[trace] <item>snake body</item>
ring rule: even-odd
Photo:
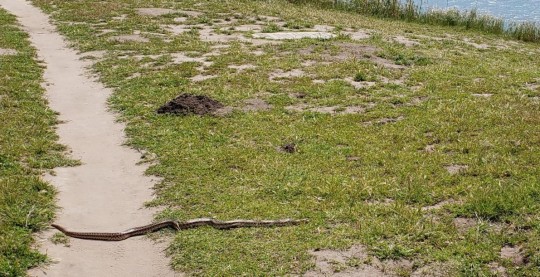
[[[250,220],[243,220],[221,221],[209,218],[200,218],[187,221],[172,221],[172,220],[155,223],[129,229],[122,232],[112,233],[90,232],[79,232],[69,231],[59,225],[53,224],[51,226],[57,229],[66,235],[70,237],[89,240],[116,241],[120,241],[135,236],[144,235],[165,228],[171,228],[177,230],[182,230],[195,228],[203,226],[209,226],[218,229],[249,228],[252,227],[276,227],[297,225],[308,221],[304,219],[300,220],[285,219],[281,220],[264,220],[260,221]]]

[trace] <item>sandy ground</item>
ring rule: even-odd
[[[83,165],[71,168],[56,168],[56,176],[44,177],[60,190],[58,204],[61,208],[55,222],[69,229],[77,231],[120,231],[133,227],[151,223],[153,211],[143,208],[143,203],[152,198],[152,187],[156,180],[143,175],[145,167],[136,165],[140,158],[140,153],[121,145],[124,141],[123,125],[115,122],[115,115],[107,111],[106,101],[112,91],[89,77],[85,69],[89,64],[80,60],[76,52],[68,48],[63,38],[57,33],[46,15],[25,1],[19,0],[0,0],[0,5],[17,16],[21,25],[30,35],[31,41],[38,51],[39,58],[47,64],[45,75],[47,95],[52,109],[60,113],[60,118],[64,123],[59,125],[57,131],[60,137],[60,142],[71,148],[73,157],[82,161]],[[144,237],[134,238],[120,242],[105,242],[70,239],[70,247],[52,244],[49,239],[56,231],[51,230],[40,234],[38,241],[39,248],[52,259],[53,263],[43,268],[37,268],[30,271],[29,276],[178,276],[168,266],[169,259],[164,256],[165,244],[157,244]]]

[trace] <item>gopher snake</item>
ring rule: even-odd
[[[183,222],[170,220],[129,229],[125,231],[116,233],[81,232],[69,231],[58,225],[52,223],[52,226],[68,236],[81,239],[111,241],[119,241],[124,240],[133,236],[138,236],[147,234],[165,228],[169,227],[177,230],[181,230],[195,228],[206,225],[218,229],[246,228],[249,227],[275,227],[296,225],[307,222],[307,219],[297,220],[288,219],[278,220],[265,220],[261,221],[247,220],[219,221],[211,218],[199,218]]]

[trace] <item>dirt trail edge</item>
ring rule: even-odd
[[[116,123],[114,114],[108,112],[106,102],[112,91],[88,77],[85,67],[90,64],[80,60],[76,52],[67,46],[62,36],[58,34],[46,15],[26,1],[16,0],[0,0],[0,5],[18,17],[20,24],[30,35],[31,41],[38,51],[39,58],[46,63],[45,77],[47,94],[51,109],[60,113],[59,119],[65,123],[58,125],[57,133],[60,137],[60,142],[71,148],[73,157],[81,160],[83,165],[71,168],[56,168],[56,176],[46,178],[55,185],[60,192],[58,202],[60,208],[56,223],[72,230],[85,231],[120,231],[133,227],[151,223],[153,211],[143,208],[143,203],[151,199],[154,180],[143,175],[146,167],[136,165],[141,156],[135,150],[122,146],[124,140],[123,125]],[[163,252],[165,245],[155,243],[143,237],[134,238],[119,242],[105,242],[70,239],[70,247],[52,244],[49,239],[56,231],[51,230],[42,234],[38,241],[41,251],[48,254],[54,262],[44,268],[33,269],[28,273],[31,276],[177,276],[168,266],[168,261]]]

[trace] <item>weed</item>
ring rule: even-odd
[[[61,244],[67,247],[69,247],[70,246],[69,241],[69,237],[61,233],[55,233],[50,239],[50,241],[54,244]]]
[[[274,23],[271,23],[263,27],[262,32],[265,33],[271,33],[278,32],[283,30],[280,26]]]
[[[357,72],[355,76],[354,77],[354,81],[358,82],[362,82],[367,80],[367,77],[365,73],[363,72]]]

